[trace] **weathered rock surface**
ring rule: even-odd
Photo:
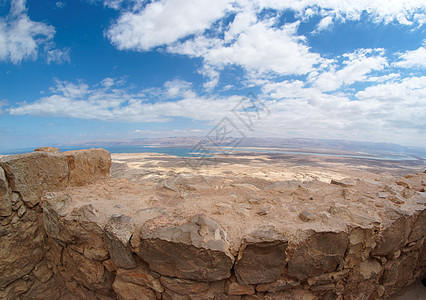
[[[155,219],[151,220],[145,224],[141,231],[141,243],[139,255],[143,260],[147,261],[153,270],[163,275],[203,281],[213,281],[228,278],[234,261],[234,257],[230,252],[225,232],[216,221],[204,215],[197,215],[190,220],[174,225],[175,220],[169,219],[168,223],[165,227],[163,218]]]
[[[131,177],[108,179],[111,161],[107,152],[97,149],[63,153],[56,149],[39,149],[34,153],[0,158],[0,299],[186,299],[386,299],[424,274],[426,270],[426,200],[423,194],[426,186],[426,173],[378,177],[365,172],[359,177],[309,170],[304,173],[300,170],[291,175],[279,165],[253,160],[248,165],[224,163],[215,168],[199,169],[197,175],[182,162],[171,164],[176,158],[151,153],[145,162],[134,155],[128,163],[116,162],[115,167]]]
[[[336,271],[337,268],[342,265],[343,260],[348,244],[348,234],[344,232],[313,232],[306,240],[302,241],[290,251],[290,257],[288,265],[288,274],[292,277],[302,280],[310,276],[316,276],[324,273]]]
[[[27,154],[6,156],[0,160],[0,165],[5,171],[12,191],[19,192],[22,197],[23,202],[30,207],[34,207],[39,202],[40,198],[45,191],[55,191],[63,189],[68,185],[68,178],[69,170],[66,156],[62,154],[42,152],[36,152]]]
[[[131,230],[131,218],[127,216],[121,215],[112,215],[108,223],[105,227],[105,231],[107,239],[107,243],[110,255],[116,266],[122,268],[132,268],[136,267],[136,262],[133,257],[132,252],[130,246],[130,239],[132,235]]]
[[[9,191],[8,187],[8,183],[3,169],[0,166],[0,217],[6,217],[11,215],[12,211],[12,205],[10,199]]]
[[[278,279],[283,272],[286,264],[286,250],[288,243],[287,238],[280,233],[272,226],[263,226],[245,238],[239,251],[238,258],[234,268],[237,279],[242,283],[247,284],[256,284],[272,282]]]
[[[71,185],[76,186],[81,186],[108,177],[110,173],[111,161],[110,154],[106,150],[100,149],[92,149],[88,150],[69,151],[64,153],[68,160],[69,172],[69,180]]]

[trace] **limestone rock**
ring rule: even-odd
[[[356,226],[350,230],[349,235],[349,243],[345,258],[345,268],[352,268],[358,265],[369,257],[372,250],[376,245],[376,240],[379,238],[377,233],[379,230],[378,226],[371,225],[371,226],[365,228]]]
[[[231,279],[227,281],[226,286],[226,293],[229,295],[253,295],[255,292],[254,286],[246,284],[241,284],[236,281],[234,277],[231,277]]]
[[[164,291],[164,289],[161,284],[159,280],[160,275],[150,270],[147,265],[143,261],[139,261],[138,266],[132,269],[122,269],[120,267],[117,271],[117,277],[120,277],[121,280],[139,285],[144,286],[153,290],[160,293]]]
[[[344,232],[314,232],[313,234],[290,250],[291,255],[288,264],[288,274],[292,277],[302,280],[312,276],[316,276],[325,273],[335,271],[338,266],[342,264],[344,255],[348,245],[348,235]]]
[[[383,273],[381,280],[386,290],[385,293],[385,298],[400,290],[403,287],[407,286],[413,282],[413,271],[416,267],[418,263],[419,252],[413,252],[403,256],[399,259],[393,263],[391,267]]]
[[[143,286],[122,280],[120,277],[116,277],[112,286],[113,290],[117,295],[118,300],[155,300],[157,299],[153,290]]]
[[[338,185],[345,187],[348,187],[355,186],[356,182],[352,179],[348,178],[343,178],[345,179],[336,180],[338,179],[333,179],[331,180],[331,184]]]
[[[107,245],[112,259],[117,266],[121,268],[132,268],[136,267],[136,263],[133,257],[129,242],[132,235],[131,230],[131,218],[127,216],[121,215],[112,215],[108,223],[105,227],[105,231],[107,239]]]
[[[255,284],[272,282],[278,279],[283,272],[286,262],[286,250],[288,242],[286,237],[276,231],[275,227],[271,226],[263,226],[248,236],[244,238],[243,243],[239,251],[238,258],[234,268],[238,281],[244,284]]]
[[[10,199],[8,185],[6,177],[3,168],[0,167],[0,217],[4,217],[9,216],[12,214],[12,205]]]
[[[70,185],[80,186],[95,182],[96,180],[107,178],[110,174],[111,161],[111,157],[109,152],[103,149],[92,149],[88,150],[81,150],[64,152],[68,160],[69,174],[69,179]]]
[[[410,233],[411,229],[411,219],[404,216],[401,216],[382,232],[379,240],[375,248],[373,249],[372,254],[374,256],[385,256],[390,254],[403,247]]]
[[[46,236],[43,230],[39,230],[42,226],[41,221],[38,214],[32,210],[28,210],[22,218],[18,218],[15,214],[16,222],[11,222],[7,227],[7,234],[1,237],[0,266],[0,289],[23,276],[29,274],[43,257],[44,253],[43,247],[45,242]]]
[[[112,282],[112,276],[104,268],[102,262],[93,260],[87,258],[83,255],[75,251],[65,248],[63,252],[63,263],[65,270],[69,276],[83,286],[91,290],[108,292],[111,288]]]
[[[369,279],[376,276],[381,275],[383,271],[383,267],[381,265],[377,260],[373,259],[367,259],[359,264],[359,266],[357,269],[364,280],[365,279]]]
[[[408,239],[408,242],[412,242],[420,240],[420,239],[426,235],[426,210],[422,210],[416,217],[417,217],[414,224],[412,231]]]
[[[256,286],[256,290],[260,292],[276,292],[280,291],[287,290],[300,285],[301,283],[300,281],[293,278],[288,277],[288,275],[284,274],[282,274],[279,279],[273,282],[264,284],[259,284]]]
[[[300,213],[299,216],[300,219],[305,222],[308,222],[315,219],[315,215],[312,213],[308,211],[304,211]]]
[[[52,276],[53,275],[53,271],[49,268],[46,261],[44,260],[43,260],[39,263],[38,263],[30,274],[29,278],[34,282],[39,282],[44,283],[48,281]]]
[[[221,280],[230,276],[230,271],[233,265],[234,259],[229,249],[229,244],[226,238],[226,233],[216,221],[204,215],[197,215],[188,221],[182,220],[176,225],[177,220],[166,217],[167,221],[161,219],[153,219],[145,223],[141,231],[141,240],[139,256],[144,260],[149,263],[151,269],[161,274],[166,276],[205,281]]]
[[[47,234],[51,237],[74,246],[76,251],[76,247],[80,247],[79,252],[84,254],[88,258],[100,260],[108,258],[108,252],[105,240],[105,235],[99,214],[92,204],[88,204],[76,207],[68,214],[67,208],[71,200],[70,196],[63,194],[53,195],[43,200],[43,213],[44,227]]]
[[[201,294],[207,290],[209,289],[209,284],[205,282],[199,282],[191,280],[185,279],[174,278],[163,276],[161,276],[160,279],[161,282],[165,288],[174,292],[181,295],[197,294]]]
[[[23,200],[28,206],[32,207],[39,203],[40,198],[44,191],[57,191],[65,188],[68,183],[68,176],[69,172],[67,158],[64,154],[59,153],[39,152],[7,156],[0,159],[0,166],[4,169],[10,184],[10,189],[21,194]]]
[[[32,284],[30,289],[22,295],[20,299],[25,300],[35,300],[56,299],[60,299],[61,295],[65,293],[65,288],[63,280],[59,275],[55,275],[50,277],[50,279],[44,282],[40,281],[36,281]]]
[[[21,280],[23,279],[18,279],[9,285],[4,289],[0,289],[0,299],[3,300],[15,299],[19,299],[22,294],[29,290],[32,284],[32,282],[27,280],[27,281]]]

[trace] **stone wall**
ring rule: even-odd
[[[88,184],[100,179],[109,177],[111,162],[110,154],[106,150],[96,149],[66,152],[62,153],[56,148],[44,148],[29,154],[7,156],[0,159],[0,273],[0,299],[58,299],[67,292],[65,288],[65,281],[59,272],[62,262],[60,244],[47,235],[43,225],[43,211],[40,200],[46,191],[59,191],[71,186],[78,186]]]
[[[381,208],[385,216],[382,222],[367,220],[360,222],[343,221],[334,227],[327,226],[308,229],[302,226],[292,235],[272,224],[261,225],[240,236],[237,249],[231,244],[227,231],[213,215],[176,213],[145,207],[137,213],[115,213],[108,206],[120,211],[122,204],[104,185],[94,183],[89,189],[83,186],[108,177],[111,162],[109,154],[103,150],[84,150],[71,152],[39,152],[3,158],[0,162],[0,239],[1,243],[0,264],[0,299],[242,299],[385,299],[422,276],[426,270],[426,256],[425,235],[426,231],[425,188],[426,173],[411,175],[398,180],[386,196],[393,203],[397,201],[410,202],[410,209]],[[120,196],[126,198],[126,189],[118,180],[106,182]],[[348,182],[333,182],[347,189]],[[332,213],[340,213],[337,205]]]

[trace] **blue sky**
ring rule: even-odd
[[[136,139],[145,137],[204,136],[223,118],[228,117],[249,137],[293,137],[339,139],[358,141],[385,142],[426,147],[426,3],[420,0],[321,0],[235,0],[162,0],[152,1],[130,0],[8,1],[0,0],[0,150],[101,140],[106,141]],[[248,131],[230,111],[251,93],[266,104],[270,114]]]

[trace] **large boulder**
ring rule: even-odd
[[[92,183],[100,179],[104,179],[110,175],[111,159],[110,153],[103,149],[91,149],[89,150],[80,150],[64,152],[68,160],[69,174],[69,181],[70,185],[75,186],[82,186],[87,184]]]
[[[309,237],[301,242],[290,250],[290,259],[288,263],[288,274],[292,277],[303,280],[309,277],[320,275],[324,273],[335,271],[338,267],[342,265],[343,260],[349,241],[347,232],[313,232]]]
[[[46,191],[56,191],[64,189],[68,184],[68,176],[69,172],[67,159],[66,155],[60,153],[40,152],[27,153],[29,154],[13,155],[7,156],[0,159],[0,165],[4,170],[9,181],[11,191],[20,193],[24,202],[30,207],[32,207],[39,203],[41,195]]]
[[[283,272],[286,264],[286,250],[288,243],[287,238],[277,231],[274,226],[262,226],[254,232],[243,239],[235,266],[235,274],[239,282],[245,284],[256,284],[273,282],[278,279]]]
[[[234,262],[234,258],[230,252],[228,243],[225,232],[216,221],[204,215],[197,215],[189,220],[177,220],[173,218],[165,216],[153,219],[145,223],[141,231],[141,239],[140,250],[138,255],[149,264],[151,269],[165,276],[204,281],[212,281],[219,280],[230,277],[230,271]]]

